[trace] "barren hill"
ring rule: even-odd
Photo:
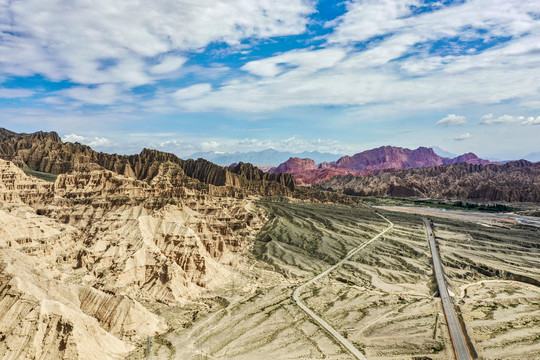
[[[182,160],[172,154],[146,149],[139,154],[130,156],[100,153],[78,143],[63,143],[55,132],[19,134],[0,128],[0,355],[15,359],[121,359],[149,336],[160,334],[172,326],[183,326],[183,316],[165,315],[200,298],[201,294],[223,287],[238,277],[255,234],[267,219],[266,213],[252,201],[262,196],[292,196],[319,201],[344,200],[345,196],[297,187],[293,176],[286,174],[266,174],[250,164],[241,163],[233,167],[223,168],[204,160]],[[25,174],[24,170],[28,173],[46,175],[47,181]]]

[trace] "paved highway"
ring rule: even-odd
[[[455,353],[458,360],[470,360],[471,358],[465,339],[464,335],[456,315],[454,307],[448,291],[438,251],[430,224],[428,220],[424,219],[424,222],[426,226],[428,238],[433,260],[434,268],[437,284],[449,330],[452,340]]]
[[[367,358],[351,343],[323,319],[318,316],[305,305],[300,298],[300,294],[304,288],[325,276],[348,260],[371,243],[376,240],[388,231],[393,228],[394,224],[383,216],[379,214],[378,215],[387,221],[390,225],[390,226],[374,237],[348,253],[343,259],[334,265],[300,286],[293,292],[293,298],[297,305],[320,326],[325,330],[350,353],[357,359],[362,360],[367,360]]]

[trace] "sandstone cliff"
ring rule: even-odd
[[[21,202],[30,204],[38,202],[43,202],[52,198],[52,192],[50,191],[53,185],[32,177],[27,177],[23,171],[10,162],[0,159],[0,203],[21,203]]]

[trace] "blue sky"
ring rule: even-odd
[[[280,150],[352,153],[382,145],[414,147],[436,145],[454,153],[473,151],[481,156],[509,159],[540,151],[540,1],[497,0],[439,1],[402,0],[335,1],[287,0],[159,0],[139,3],[130,0],[14,1],[0,0],[0,126],[16,131],[56,130],[66,141],[81,141],[106,152],[133,153],[147,146],[186,156],[199,151],[253,151],[271,147]]]

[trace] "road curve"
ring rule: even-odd
[[[432,255],[435,275],[440,296],[442,301],[443,307],[457,360],[470,360],[472,359],[462,330],[460,325],[451,299],[447,287],[438,251],[430,224],[427,219],[423,219],[426,227],[430,247]]]
[[[357,359],[362,360],[367,360],[367,358],[350,342],[324,320],[318,316],[304,304],[300,298],[300,294],[303,289],[331,272],[355,255],[371,243],[376,240],[388,231],[393,228],[394,224],[384,216],[377,214],[390,224],[390,226],[368,241],[362,244],[353,250],[347,253],[347,254],[344,258],[334,265],[300,286],[293,292],[292,298],[300,308],[325,330],[350,353]]]

